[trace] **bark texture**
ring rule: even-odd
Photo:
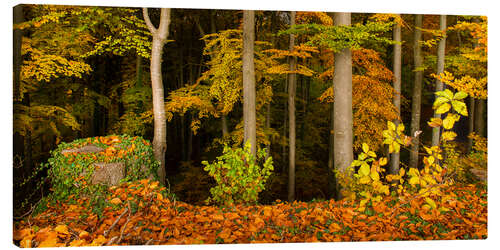
[[[291,203],[295,198],[295,162],[296,132],[295,109],[296,83],[297,81],[295,72],[289,75],[288,96],[288,103],[289,125],[289,169],[288,192],[288,199]],[[293,51],[295,44],[295,34],[290,34],[289,50]],[[296,58],[291,56],[290,61],[290,71],[294,71],[296,67]],[[296,12],[292,10],[290,14],[291,26],[295,25],[295,20]]]
[[[446,43],[446,36],[439,41],[437,52],[437,72],[436,74],[438,75],[444,72],[445,47]],[[440,127],[436,128],[433,128],[432,139],[432,145],[434,146],[438,146],[439,144],[440,132]],[[446,29],[446,15],[441,15],[440,18],[440,30],[444,32]],[[443,84],[440,80],[436,79],[436,84],[435,91],[442,91],[443,89]],[[434,117],[437,118],[441,118],[441,115],[439,114],[434,113]]]
[[[158,175],[162,184],[165,184],[165,169],[166,137],[166,126],[164,88],[162,80],[162,69],[161,71],[163,49],[169,33],[170,15],[171,10],[166,8],[161,9],[159,28],[155,28],[149,17],[147,8],[143,8],[143,15],[148,28],[152,34],[153,38],[152,45],[151,61],[150,65],[152,88],[153,103],[154,123],[154,130],[153,147],[155,159],[161,163],[160,167],[158,170]]]
[[[243,13],[243,101],[244,135],[244,143],[250,142],[251,146],[251,153],[256,156],[256,107],[255,103],[256,99],[255,86],[255,76],[254,55],[255,23],[254,10],[244,10]]]
[[[394,45],[393,52],[393,68],[394,78],[393,87],[395,92],[393,100],[393,103],[396,108],[398,116],[398,119],[394,120],[394,122],[397,127],[400,121],[401,93],[401,28],[400,24],[395,24],[393,31],[393,40],[400,43]],[[391,158],[390,173],[395,174],[399,172],[399,166],[400,156],[399,152],[393,152]]]
[[[352,56],[349,48],[345,48],[334,54],[335,61],[334,66],[335,70],[333,80],[333,84],[335,96],[333,113],[334,111],[334,163],[335,167],[338,171],[343,172],[349,167],[353,159],[353,123],[352,100]],[[336,26],[351,25],[351,13],[335,13],[334,20]]]
[[[423,15],[415,15],[414,44],[413,42],[414,60],[414,67],[415,73],[413,90],[412,101],[412,109],[411,128],[412,144],[410,153],[410,157],[409,166],[415,168],[418,166],[419,136],[415,134],[420,130],[421,108],[422,87],[423,75],[423,71],[419,69],[422,65],[421,45],[420,42],[422,39],[422,31],[421,33]]]

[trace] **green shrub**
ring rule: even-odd
[[[273,169],[273,162],[271,157],[266,159],[266,152],[262,149],[257,152],[257,160],[250,152],[250,145],[247,143],[244,148],[233,149],[226,145],[224,146],[223,155],[217,158],[217,161],[211,164],[204,160],[201,164],[205,165],[204,170],[209,172],[209,175],[215,178],[217,185],[209,190],[212,196],[206,201],[210,202],[214,202],[220,205],[224,205],[228,206],[233,204],[248,203],[255,203],[258,199],[258,194],[265,189],[265,184]],[[257,162],[264,162],[261,167]]]

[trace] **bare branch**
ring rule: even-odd
[[[114,222],[110,227],[108,230],[104,231],[103,235],[106,237],[107,237],[107,236],[112,230],[116,225],[121,218],[129,211],[129,210],[128,206],[122,213],[122,214],[119,215]]]
[[[204,37],[206,34],[203,29],[200,23],[199,17],[195,17],[195,23],[200,33],[201,37]]]
[[[152,23],[149,17],[147,8],[143,8],[143,16],[147,26],[150,31],[153,35],[154,37],[156,34],[157,30]]]

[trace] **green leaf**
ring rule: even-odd
[[[438,107],[445,103],[449,102],[449,100],[447,98],[443,97],[437,97],[433,104],[433,107]]]
[[[354,160],[351,164],[351,166],[356,167],[356,166],[360,166],[361,165],[363,161],[358,160]]]
[[[460,101],[452,100],[451,102],[454,110],[458,113],[464,116],[468,116],[466,104],[464,102]]]
[[[363,152],[368,153],[369,149],[369,147],[366,143],[362,143],[362,148]]]
[[[360,153],[358,157],[359,160],[365,160],[367,156],[365,153]]]
[[[360,168],[358,172],[361,176],[368,176],[370,173],[370,168],[368,164],[367,163],[363,163]]]
[[[452,106],[448,103],[445,103],[443,104],[436,109],[436,114],[442,114],[446,112],[448,112],[451,107]]]
[[[467,93],[460,91],[456,93],[455,94],[453,98],[455,100],[460,100],[465,98],[469,95]]]
[[[453,98],[453,92],[452,92],[448,89],[443,90],[445,91],[439,91],[435,93],[436,95],[445,97],[446,98],[449,100],[452,100]]]
[[[376,155],[374,151],[369,151],[368,154],[370,157],[376,158]]]

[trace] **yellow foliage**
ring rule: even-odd
[[[470,96],[480,99],[487,99],[487,77],[484,77],[477,79],[470,76],[466,75],[458,79],[454,77],[452,73],[446,71],[438,75],[430,74],[435,78],[443,82],[443,83],[452,87],[459,91],[465,92]]]
[[[353,87],[353,110],[354,144],[356,150],[360,148],[362,142],[365,142],[376,151],[382,143],[383,139],[382,132],[385,128],[387,120],[394,120],[398,118],[394,105],[392,104],[393,94],[393,89],[391,85],[393,74],[386,66],[376,51],[369,49],[352,50],[353,72],[353,77],[352,81]],[[322,102],[333,102],[334,98],[333,88],[331,87],[326,89],[318,99]],[[333,77],[333,60],[327,62],[328,69],[319,76],[322,80],[331,80]],[[356,71],[363,72],[362,74],[355,74]]]
[[[304,12],[300,11],[296,13],[296,23],[298,24],[319,23],[326,25],[333,25],[333,19],[325,12]]]

